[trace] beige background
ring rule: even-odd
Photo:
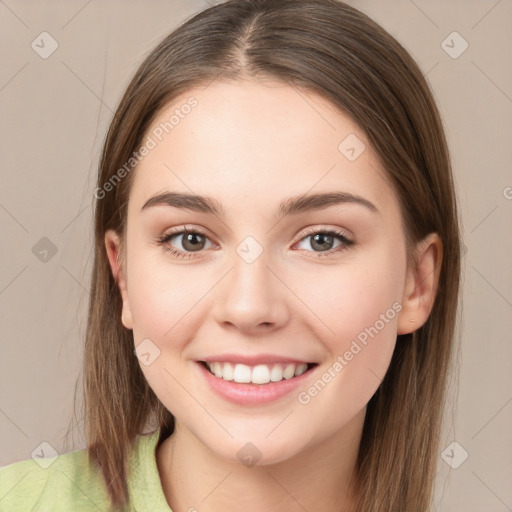
[[[112,112],[136,67],[151,48],[178,23],[210,5],[204,0],[112,1],[89,0],[55,1],[0,0],[2,63],[0,74],[1,131],[0,148],[2,165],[0,194],[1,250],[0,301],[2,320],[0,382],[0,466],[27,458],[45,440],[60,453],[84,447],[83,418],[73,415],[74,389],[79,378],[91,258],[92,195],[99,152]],[[449,418],[440,450],[457,441],[453,460],[460,460],[464,448],[470,456],[455,470],[440,455],[435,509],[441,512],[491,512],[512,511],[512,442],[512,257],[511,225],[512,217],[512,77],[510,56],[512,37],[512,2],[508,0],[437,1],[417,0],[354,0],[349,3],[361,9],[391,32],[416,58],[435,92],[451,147],[465,242],[463,305],[460,324],[461,350],[459,392],[448,405]],[[30,45],[45,30],[59,43],[56,51],[44,60]],[[450,57],[441,44],[455,30],[470,46],[457,58]],[[40,252],[51,245],[43,237],[48,238],[58,251],[53,255]],[[452,51],[461,50],[462,40],[455,37]]]

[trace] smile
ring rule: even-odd
[[[314,366],[314,363],[309,364],[305,363],[295,364],[297,363],[277,363],[270,365],[264,364],[260,364],[253,366],[239,363],[235,364],[228,362],[203,362],[210,372],[218,378],[227,381],[233,381],[236,383],[248,383],[263,385],[272,382],[279,382],[283,380],[288,380],[301,375]]]
[[[199,370],[200,377],[215,394],[228,401],[242,406],[260,406],[288,396],[312,379],[316,369],[319,365],[315,363],[293,362],[269,362],[269,364],[258,364],[252,365],[234,362],[206,361],[196,361],[195,367]]]

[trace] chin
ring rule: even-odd
[[[298,440],[284,434],[287,438],[289,442],[283,442],[283,439],[277,436],[274,440],[267,439],[260,433],[253,436],[249,433],[243,436],[243,439],[232,439],[228,442],[218,443],[214,441],[205,443],[213,454],[232,463],[242,464],[248,467],[257,466],[267,466],[277,464],[291,459],[300,453]]]

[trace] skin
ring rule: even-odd
[[[356,458],[368,401],[375,392],[388,367],[398,335],[412,332],[424,324],[433,306],[443,249],[438,235],[432,233],[416,246],[417,266],[407,269],[405,240],[398,200],[362,130],[348,117],[319,96],[276,82],[217,82],[188,92],[165,107],[147,131],[147,135],[193,95],[199,103],[137,166],[128,206],[126,245],[121,248],[119,235],[109,230],[104,244],[123,299],[123,326],[133,330],[135,347],[148,337],[161,353],[149,366],[140,365],[151,388],[176,418],[176,431],[157,449],[156,458],[165,496],[173,511],[266,510],[347,510],[354,497],[349,485]],[[196,360],[223,353],[287,355],[320,364],[299,391],[305,391],[348,350],[356,336],[397,303],[402,308],[307,405],[299,402],[295,391],[268,405],[238,406],[216,395],[200,377]],[[343,204],[280,218],[277,205],[293,196],[342,190],[364,197],[377,207],[378,214],[358,204]],[[162,205],[140,211],[147,199],[165,190],[211,196],[224,205],[225,217]],[[191,259],[178,259],[155,241],[175,226],[206,230],[203,249],[194,252],[179,234],[166,245],[192,254]],[[340,230],[356,243],[324,258],[305,227]],[[355,134],[367,147],[355,161],[349,161],[337,147],[350,134]],[[236,253],[237,246],[250,234],[264,251],[251,265]],[[262,454],[255,466],[243,465],[236,454],[250,440]],[[327,249],[337,250],[344,243],[335,238]]]

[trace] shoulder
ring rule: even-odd
[[[59,512],[72,510],[77,512],[93,510],[106,511],[108,507],[108,493],[101,473],[98,467],[92,463],[86,450],[82,449],[62,454],[54,458],[29,459],[14,463],[0,468],[0,512],[49,511]]]

